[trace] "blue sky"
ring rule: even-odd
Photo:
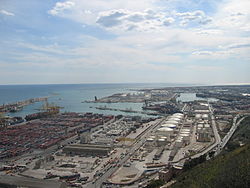
[[[250,83],[250,0],[244,0],[139,0],[60,0],[48,0],[44,1],[38,0],[0,0],[0,84],[37,84],[60,83],[115,83],[142,82],[219,84],[242,83]]]

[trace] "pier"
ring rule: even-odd
[[[140,111],[129,109],[124,109],[112,108],[104,106],[101,106],[97,107],[92,107],[90,108],[95,108],[99,110],[104,110],[117,111],[129,113],[136,113],[149,115],[153,115],[158,116],[156,115],[161,115],[160,113],[156,112],[154,112]]]
[[[16,112],[21,111],[24,106],[28,106],[28,105],[38,102],[45,101],[49,98],[47,97],[41,97],[39,98],[32,98],[27,100],[15,102],[16,103],[5,104],[1,105],[0,108],[0,113],[5,113],[14,112],[12,113]]]

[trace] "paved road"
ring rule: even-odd
[[[185,112],[187,105],[186,103],[185,103],[181,111],[184,112]]]
[[[197,154],[192,156],[191,158],[194,159],[192,158],[197,158],[207,153],[212,150],[221,143],[221,138],[219,134],[217,129],[216,124],[215,118],[213,114],[213,109],[211,105],[211,104],[208,103],[211,117],[211,125],[214,135],[215,140],[214,144],[213,144],[201,152]]]
[[[141,139],[137,140],[134,145],[133,145],[129,151],[129,153],[121,160],[120,160],[118,164],[117,163],[117,167],[113,167],[111,168],[95,181],[95,183],[90,183],[86,185],[85,186],[85,187],[92,188],[97,188],[101,187],[102,183],[106,181],[119,167],[118,166],[121,166],[127,162],[127,161],[130,157],[132,155],[142,146],[146,139],[151,133],[151,130],[155,129],[156,127],[162,123],[165,119],[166,118],[163,118],[154,125],[153,125],[145,132],[143,136],[141,136]]]
[[[224,138],[222,140],[218,146],[216,150],[214,156],[215,154],[215,156],[219,154],[228,142],[236,130],[238,126],[239,126],[241,122],[245,117],[242,117],[237,123],[237,120],[239,116],[237,115],[233,120],[233,124],[231,128]]]

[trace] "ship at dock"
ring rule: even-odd
[[[60,109],[63,107],[57,106],[56,105],[52,103],[48,103],[48,100],[45,100],[45,104],[39,109],[36,109],[43,112],[32,113],[34,114],[32,114],[26,115],[25,120],[28,121],[36,119],[51,117],[52,116],[60,113]]]

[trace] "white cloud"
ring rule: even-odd
[[[179,23],[183,26],[185,26],[192,22],[195,22],[199,24],[205,25],[211,22],[212,22],[212,18],[207,16],[203,11],[199,10],[191,12],[189,12],[175,13],[175,17],[176,16],[182,21]]]
[[[71,1],[59,2],[49,11],[50,15],[65,17],[63,18],[68,18],[81,23],[81,24],[96,25],[102,26],[102,27],[116,32],[121,31],[149,31],[163,29],[164,27],[175,26],[179,23],[183,26],[184,25],[188,25],[190,23],[195,23],[199,26],[200,25],[206,25],[212,22],[212,18],[206,15],[203,11],[199,10],[191,12],[187,12],[177,13],[172,10],[166,9],[165,10],[156,5],[159,0],[139,0],[135,1],[131,0],[127,1],[121,0],[111,0],[107,1],[95,0],[87,1],[73,0],[69,0]]]
[[[224,3],[221,3],[218,8],[218,10],[214,16],[214,27],[219,28],[226,31],[227,32],[232,35],[242,35],[242,32],[249,32],[250,30],[250,23],[249,25],[250,19],[250,1],[248,0],[239,0],[241,1],[235,0],[229,0]]]
[[[166,27],[167,26],[171,25],[175,20],[174,18],[170,17],[169,17],[167,18],[163,21],[163,23]]]
[[[197,71],[206,71],[204,72],[212,71],[216,71],[220,70],[220,71],[224,69],[222,67],[214,66],[206,66],[202,65],[204,66],[198,65],[191,65],[186,67],[189,69],[191,69]]]
[[[52,15],[57,15],[62,13],[66,10],[68,10],[72,8],[73,6],[74,8],[75,3],[71,1],[67,1],[63,2],[57,2],[53,8],[54,9],[49,10],[48,13]]]
[[[47,45],[38,45],[13,42],[12,46],[22,49],[19,55],[12,51],[6,52],[9,58],[21,62],[27,66],[39,64],[40,67],[48,67],[57,69],[62,66],[66,69],[83,70],[87,70],[120,69],[129,74],[130,70],[167,71],[162,75],[170,75],[171,71],[180,68],[185,72],[185,67],[195,70],[206,70],[213,71],[213,67],[228,61],[232,62],[232,59],[240,63],[250,58],[249,53],[249,34],[240,35],[238,31],[250,31],[249,13],[246,0],[242,0],[244,7],[237,5],[238,1],[234,0],[223,2],[218,8],[210,12],[206,12],[207,8],[197,7],[190,7],[190,11],[174,8],[158,7],[153,3],[158,0],[130,0],[126,1],[122,0],[93,0],[89,1],[75,0],[68,0],[56,3],[48,13],[53,16],[57,16],[69,19],[79,23],[83,27],[84,33],[92,31],[98,26],[98,36],[103,31],[115,34],[112,39],[103,37],[100,39],[92,37],[91,33],[86,33],[90,36],[75,36],[67,47],[67,42],[63,41],[64,46],[60,45],[60,34],[57,41],[59,45],[55,44]],[[179,77],[174,74],[173,77],[183,78],[181,71]],[[207,66],[211,61],[211,67],[202,65],[203,61]],[[191,66],[196,63],[201,63],[199,66]],[[77,46],[73,46],[76,39]],[[184,3],[184,0],[175,0]],[[32,51],[32,53],[27,53],[27,51]],[[89,25],[94,26],[90,29]]]
[[[2,9],[1,11],[0,9],[0,14],[2,14],[8,16],[14,16],[16,14],[13,13]]]
[[[203,29],[198,29],[197,28],[196,33],[202,35],[208,35],[206,36],[212,35],[219,36],[223,35],[224,32],[222,30],[216,29],[207,29],[201,28]]]
[[[191,54],[193,55],[201,56],[205,56],[209,55],[209,56],[214,54],[214,52],[210,51],[196,51]]]
[[[102,12],[96,22],[101,25],[105,27],[111,27],[116,26],[122,24],[122,22],[125,16],[127,17],[127,11],[121,10],[117,10],[115,11],[113,10],[109,12]]]
[[[235,59],[239,59],[243,60],[245,57],[245,59],[249,59],[249,57],[244,55],[243,51],[231,50],[232,49],[222,50],[216,49],[213,51],[196,51],[192,53],[193,58],[197,59],[214,60],[227,59],[231,58]]]
[[[94,25],[99,14],[101,12],[120,9],[123,8],[124,10],[135,11],[142,11],[148,8],[154,7],[153,6],[153,2],[157,0],[137,0],[135,1],[131,0],[127,1],[121,0],[110,0],[106,1],[102,0],[92,0],[88,1],[78,0],[71,0],[69,1],[59,2],[55,4],[55,6],[50,10],[49,11],[50,14],[63,17],[68,18],[81,23],[85,24]],[[63,8],[65,7],[66,9]]]
[[[230,49],[245,48],[250,48],[250,43],[234,43],[236,44],[232,44],[225,46],[220,47],[222,48]]]
[[[96,23],[106,28],[111,28],[118,27],[119,29],[127,31],[128,30],[137,30],[142,31],[153,30],[160,27],[164,26],[168,26],[170,25],[174,22],[174,18],[171,17],[167,17],[165,14],[161,13],[154,12],[153,10],[146,10],[139,12],[129,11],[127,10],[121,9],[119,10],[113,10],[109,11],[101,12],[98,17]]]
[[[106,28],[113,28],[118,27],[122,30],[133,30],[144,31],[160,29],[167,26],[175,25],[176,19],[180,19],[180,25],[184,26],[194,22],[199,25],[205,25],[212,22],[212,18],[206,16],[204,12],[199,10],[192,12],[175,13],[165,12],[158,12],[151,10],[146,10],[139,12],[132,11],[121,9],[117,10],[112,10],[108,11],[100,12],[96,23],[97,23]]]

